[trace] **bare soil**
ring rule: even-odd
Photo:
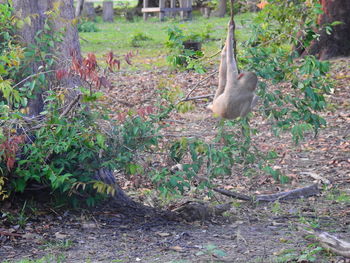
[[[329,181],[329,185],[324,185],[320,195],[304,199],[283,202],[255,204],[226,197],[216,193],[212,199],[219,203],[233,202],[232,208],[222,216],[202,222],[169,221],[161,218],[147,217],[132,217],[118,213],[108,203],[91,210],[69,210],[44,206],[36,209],[27,221],[23,229],[0,218],[0,262],[24,259],[40,258],[46,255],[52,255],[47,262],[221,262],[350,262],[349,260],[324,251],[317,252],[318,244],[306,237],[300,228],[305,223],[334,233],[340,237],[350,241],[350,92],[350,59],[337,59],[333,63],[332,77],[336,82],[334,93],[329,96],[331,104],[330,110],[323,114],[329,125],[315,138],[310,134],[306,140],[298,145],[293,144],[289,135],[273,136],[266,121],[257,117],[252,119],[252,125],[258,127],[260,131],[253,139],[253,145],[262,151],[273,149],[280,155],[273,166],[291,179],[291,183],[282,185],[274,181],[271,176],[257,170],[250,176],[243,175],[244,167],[232,167],[232,175],[217,179],[218,187],[229,189],[251,195],[265,193],[274,193],[297,188],[312,184],[316,180],[311,176],[316,174]],[[171,75],[166,71],[153,72],[119,73],[114,75],[115,87],[108,92],[108,105],[116,109],[115,119],[120,117],[117,111],[132,107],[136,109],[154,105],[158,95],[157,88],[161,83],[180,87],[185,94],[200,80],[206,77],[189,72],[181,72]],[[196,109],[186,114],[174,113],[168,122],[174,124],[164,132],[165,137],[173,138],[177,136],[194,136],[209,140],[215,135],[217,121],[205,108],[208,102],[203,100],[195,100]],[[128,179],[122,178],[121,184],[136,200],[152,205],[156,202],[142,192],[147,187],[147,180]],[[196,89],[191,96],[198,96],[213,93],[217,84],[216,73]],[[0,210],[19,214],[21,208],[7,201]],[[203,197],[192,192],[187,197],[171,202],[171,208],[187,200],[195,200]],[[162,166],[168,161],[156,158],[153,162],[160,161]]]

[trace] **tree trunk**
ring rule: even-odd
[[[220,17],[224,17],[226,13],[226,0],[220,0],[219,3],[219,4],[218,8],[216,12],[216,16]]]
[[[19,18],[23,19],[27,17],[32,14],[38,14],[31,17],[31,23],[30,25],[26,23],[19,31],[20,39],[25,45],[34,44],[35,42],[34,38],[36,33],[43,28],[44,24],[43,10],[41,8],[38,1],[22,0],[14,0],[13,5],[16,14]],[[34,90],[34,99],[29,99],[28,104],[29,111],[28,114],[30,117],[34,117],[38,115],[42,111],[44,106],[42,96],[42,90]],[[30,70],[29,74],[33,74],[37,73],[40,65],[39,62],[32,62],[28,70]]]
[[[342,22],[342,24],[334,26],[332,31],[329,36],[324,29],[320,33],[320,37],[319,41],[314,40],[311,45],[303,54],[310,54],[317,55],[319,59],[325,60],[333,57],[346,56],[350,55],[350,0],[320,0],[324,14],[321,14],[318,19],[318,23],[321,25],[330,24],[333,22],[338,21]]]
[[[92,2],[86,2],[84,5],[82,13],[82,16],[88,18],[90,20],[95,20],[96,14],[94,6],[94,3]]]
[[[78,17],[81,15],[84,5],[84,0],[77,0],[77,3],[75,11],[75,16]]]
[[[45,12],[53,8],[55,0],[41,0],[37,1],[27,0],[13,0],[13,5],[16,16],[22,19],[29,17],[31,18],[31,23],[25,23],[24,27],[18,31],[23,45],[36,44],[35,37],[38,31],[43,29],[46,16]],[[53,50],[63,63],[67,65],[71,58],[71,52],[75,52],[80,59],[80,46],[77,29],[70,23],[74,16],[73,0],[63,0],[60,2],[59,13],[60,19],[55,19],[52,30],[54,32],[65,27],[65,32],[63,41],[58,46],[58,51]],[[42,90],[34,90],[34,98],[29,100],[28,105],[30,117],[36,117],[43,109]],[[33,62],[30,66],[31,70],[30,74],[34,74],[38,73],[38,69],[40,66],[40,62]]]
[[[106,1],[104,2],[103,3],[103,21],[106,22],[113,22],[114,20],[114,15],[113,2],[111,1]]]

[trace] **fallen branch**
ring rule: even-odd
[[[199,85],[203,82],[207,80],[211,77],[218,73],[218,70],[216,70],[210,74],[205,78],[197,82],[196,84],[190,91],[186,96],[184,99],[180,100],[177,104],[183,101],[189,100],[188,99],[189,97]]]
[[[239,193],[223,189],[214,188],[213,190],[216,192],[220,193],[227,196],[241,200],[248,201],[253,201],[253,198],[249,196]]]
[[[347,241],[345,241],[336,237],[335,236],[323,231],[319,229],[315,229],[307,230],[303,227],[301,230],[309,234],[314,235],[316,240],[319,242],[322,247],[338,255],[344,256],[345,257],[350,258],[350,243]]]
[[[75,105],[77,104],[81,96],[81,94],[79,94],[73,99],[75,100],[72,100],[66,108],[61,114],[59,117],[59,119],[60,119],[66,116],[71,110],[74,106]]]
[[[204,95],[193,97],[185,98],[179,102],[181,102],[193,100],[207,98],[212,97],[215,95],[213,94],[206,94],[208,95]]]
[[[49,71],[40,72],[30,75],[20,81],[13,86],[12,89],[13,89],[20,85],[28,80],[32,78],[40,75],[45,74],[51,73],[57,71],[55,70],[47,70]]]
[[[321,176],[315,173],[311,172],[303,172],[300,174],[309,176],[311,177],[317,181],[318,182],[320,182],[327,185],[330,185],[331,183],[328,179],[324,178]]]
[[[21,237],[22,235],[21,234],[8,232],[2,231],[0,231],[0,236],[6,236]]]
[[[247,201],[264,202],[273,202],[277,200],[287,200],[296,199],[304,197],[304,198],[312,196],[319,194],[320,190],[318,188],[318,184],[313,184],[313,185],[288,191],[274,194],[259,195],[253,196],[253,197],[242,194],[235,192],[222,189],[218,189],[216,188],[213,190],[224,195],[232,197],[238,199]]]

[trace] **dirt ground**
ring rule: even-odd
[[[274,165],[291,179],[291,183],[283,185],[273,181],[272,177],[260,172],[249,177],[242,174],[243,167],[233,167],[232,175],[217,180],[219,187],[233,190],[250,195],[266,193],[275,193],[314,184],[314,175],[320,175],[324,180],[320,182],[321,194],[309,198],[283,202],[255,204],[250,202],[236,200],[216,193],[214,199],[219,203],[232,202],[232,208],[222,216],[203,222],[174,222],[159,218],[133,218],[120,214],[107,205],[90,210],[67,210],[60,208],[38,208],[27,220],[25,227],[20,229],[18,225],[10,225],[0,218],[0,262],[16,262],[21,259],[30,259],[46,257],[44,262],[233,262],[267,262],[350,262],[344,258],[324,251],[319,251],[318,244],[306,236],[302,229],[305,224],[321,228],[349,241],[350,234],[350,86],[350,59],[338,59],[333,62],[332,76],[336,84],[334,92],[328,98],[333,105],[329,111],[322,113],[328,123],[327,128],[321,130],[317,139],[311,136],[297,146],[293,145],[288,135],[283,135],[279,138],[272,136],[267,123],[263,119],[254,118],[252,125],[258,127],[261,132],[253,138],[253,144],[259,149],[264,150],[273,149],[280,154]],[[136,108],[153,105],[157,92],[156,88],[160,82],[167,82],[171,85],[180,86],[186,95],[197,82],[209,75],[204,76],[186,72],[181,72],[169,76],[167,72],[151,72],[119,73],[113,76],[116,87],[109,92],[109,106],[121,109],[132,106]],[[174,125],[165,132],[173,136],[197,136],[208,140],[216,134],[215,125],[217,121],[205,108],[207,101],[195,100],[196,109],[186,114],[173,114],[169,121]],[[213,93],[217,82],[216,73],[200,85],[191,96],[198,96]],[[145,197],[134,195],[140,191],[129,182],[123,181],[122,186],[128,189],[137,200],[148,204],[153,203]],[[0,210],[21,212],[17,208],[6,203]],[[197,197],[193,194],[186,199]]]

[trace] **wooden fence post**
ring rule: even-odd
[[[160,7],[159,17],[160,21],[164,21],[165,13],[166,12],[162,11],[162,8],[165,8],[165,0],[159,0],[159,9]]]
[[[187,7],[186,5],[187,8],[191,8],[187,13],[187,18],[188,20],[192,20],[192,0],[187,0]]]
[[[149,0],[143,0],[143,8],[148,8]],[[144,12],[143,15],[143,19],[146,21],[148,17],[148,13],[146,12]]]

